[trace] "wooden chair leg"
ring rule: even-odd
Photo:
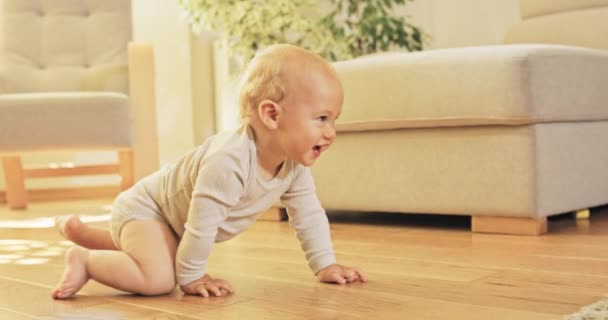
[[[20,156],[6,156],[2,158],[3,168],[5,176],[6,192],[7,203],[9,208],[14,209],[27,209],[27,194],[25,190],[25,176]]]
[[[547,217],[538,218],[516,217],[484,216],[472,216],[472,232],[505,234],[520,235],[539,235],[548,232]]]
[[[123,191],[131,187],[134,183],[134,165],[133,152],[132,148],[127,150],[119,150],[119,173],[121,177],[121,182],[120,187]]]

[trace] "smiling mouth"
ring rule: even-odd
[[[315,157],[319,157],[320,155],[329,145],[315,145],[313,148],[313,152],[315,156]]]

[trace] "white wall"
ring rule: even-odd
[[[160,160],[161,164],[172,161],[191,148],[194,144],[192,116],[192,105],[190,65],[190,36],[189,29],[185,22],[181,21],[179,8],[176,0],[132,0],[133,9],[134,41],[149,42],[153,43],[155,49],[156,71],[156,92],[159,146]]]
[[[421,27],[432,37],[427,49],[434,49],[499,44],[503,43],[504,36],[508,28],[519,21],[519,0],[416,0],[407,4],[404,9],[399,10],[404,14],[411,17],[413,22]]]
[[[214,99],[212,49],[213,36],[206,34],[201,36],[193,35],[188,25],[182,18],[183,14],[177,0],[132,0],[133,6],[134,41],[149,42],[154,43],[156,66],[156,97],[160,161],[161,165],[174,161],[186,152],[215,132]]]

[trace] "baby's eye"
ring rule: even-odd
[[[318,117],[318,120],[322,122],[325,122],[326,121],[328,117],[326,116],[322,116]]]

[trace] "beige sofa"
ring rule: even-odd
[[[547,231],[547,216],[608,204],[608,50],[608,0],[521,0],[522,21],[511,29],[506,37],[507,45],[439,50],[416,53],[383,54],[337,63],[336,67],[345,87],[345,107],[337,126],[338,139],[313,169],[320,198],[327,209],[465,215],[472,216],[472,231],[523,234],[539,234]]]

